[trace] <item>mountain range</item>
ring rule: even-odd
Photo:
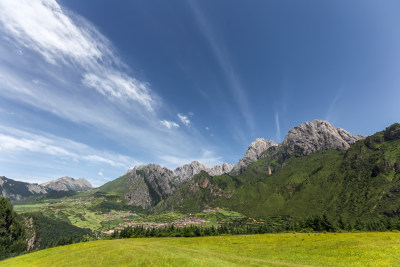
[[[251,164],[266,158],[272,159],[267,169],[275,171],[282,166],[285,161],[293,155],[306,156],[322,150],[330,150],[344,151],[357,141],[365,138],[364,136],[354,135],[343,129],[333,127],[328,121],[316,120],[299,125],[291,129],[282,143],[278,144],[273,141],[259,138],[250,144],[242,159],[235,165],[225,163],[210,169],[196,161],[172,170],[153,164],[138,166],[129,171],[123,176],[100,187],[99,192],[118,194],[126,200],[129,205],[138,206],[144,209],[152,208],[158,205],[166,209],[170,208],[168,203],[177,199],[189,203],[191,207],[199,206],[203,207],[208,206],[210,197],[199,196],[197,192],[203,192],[214,197],[219,196],[232,197],[237,188],[245,182],[242,178]],[[201,206],[198,201],[206,203]],[[218,184],[224,184],[222,189]],[[175,203],[178,208],[181,203]],[[188,200],[197,197],[192,201]]]
[[[267,218],[271,216],[305,217],[310,215],[326,213],[331,216],[342,216],[346,218],[357,218],[383,216],[397,216],[400,212],[400,124],[393,124],[385,130],[368,137],[352,134],[341,128],[335,128],[328,121],[314,120],[292,128],[281,143],[259,138],[250,144],[243,157],[234,165],[225,163],[211,168],[195,161],[172,170],[153,164],[137,166],[129,170],[122,176],[89,192],[112,199],[116,199],[126,205],[159,213],[172,210],[190,213],[219,207],[236,211],[253,218]],[[85,188],[64,184],[67,179],[59,178],[56,186],[52,182],[39,185],[24,184],[24,194],[44,194],[50,190],[81,190]],[[4,195],[18,199],[15,192],[10,189],[9,182],[3,182],[8,178],[2,177],[0,186]]]
[[[12,201],[22,200],[28,197],[44,195],[45,194],[56,191],[72,191],[87,190],[92,188],[90,182],[83,178],[75,179],[67,176],[63,177],[47,182],[41,184],[37,184],[18,181],[13,180],[3,176],[0,176],[0,195],[5,197]]]
[[[325,214],[336,218],[340,217],[350,220],[366,218],[370,219],[381,216],[394,217],[400,214],[400,124],[395,124],[382,131],[368,137],[351,135],[343,130],[331,127],[327,122],[314,121],[292,129],[281,144],[270,147],[259,156],[259,160],[253,162],[237,176],[233,173],[213,177],[203,172],[186,181],[169,197],[157,205],[156,211],[161,212],[172,209],[190,213],[212,208],[221,207],[240,212],[254,218],[265,218],[273,216],[303,217]],[[323,130],[329,128],[329,132]]]

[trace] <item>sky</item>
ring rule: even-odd
[[[140,164],[156,163],[171,169],[196,160],[210,167],[226,162],[235,164],[244,154],[249,144],[258,137],[281,142],[292,127],[316,119],[326,120],[355,134],[369,135],[382,130],[400,119],[400,1],[337,0],[333,1],[294,0],[248,1],[226,0],[145,0],[124,1],[92,0],[0,0],[0,174],[16,180],[40,183],[63,176],[84,177],[97,187],[122,175],[129,169]]]

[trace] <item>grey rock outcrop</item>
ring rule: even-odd
[[[128,193],[125,194],[125,199],[129,200],[128,205],[139,206],[145,209],[149,208],[155,205],[160,201],[166,198],[174,192],[181,183],[181,178],[176,176],[172,171],[166,168],[162,168],[160,165],[154,164],[147,165],[138,166],[127,172],[128,177],[125,182],[125,185]]]
[[[267,140],[262,138],[257,138],[255,141],[250,144],[243,158],[239,160],[239,161],[234,167],[232,171],[232,172],[236,173],[240,173],[245,169],[252,163],[260,159],[262,155],[262,153],[272,147],[278,146],[279,145],[275,142],[271,140]]]
[[[204,165],[200,163],[197,161],[193,161],[189,164],[186,164],[182,166],[176,168],[173,172],[176,176],[180,177],[182,180],[186,180],[190,178],[199,173],[203,170],[208,170],[208,168]]]
[[[50,181],[41,184],[41,186],[54,190],[59,191],[78,191],[87,190],[93,188],[90,182],[83,178],[76,179],[66,176]]]
[[[0,195],[12,201],[19,200],[32,196],[36,196],[45,194],[50,190],[45,187],[41,186],[37,184],[33,184],[14,180],[0,175]]]
[[[287,155],[291,155],[295,153],[302,155],[309,155],[321,150],[335,149],[340,150],[346,150],[355,142],[366,137],[359,135],[354,135],[341,128],[334,128],[329,122],[321,120],[315,120],[313,121],[304,123],[291,129],[288,133],[281,145]]]
[[[194,161],[189,164],[186,164],[177,168],[173,171],[175,175],[179,177],[183,180],[186,180],[191,178],[202,171],[205,171],[209,173],[209,174],[213,176],[220,175],[224,173],[228,173],[231,171],[234,166],[233,164],[224,163],[221,165],[217,165],[212,168],[208,168],[208,167],[196,161]]]
[[[234,167],[232,171],[233,174],[240,174],[252,163],[262,158],[265,151],[270,149],[271,153],[270,156],[280,152],[282,158],[286,158],[296,153],[302,155],[309,155],[321,150],[333,149],[344,150],[348,149],[351,145],[357,141],[365,138],[364,136],[358,135],[354,135],[343,129],[333,127],[329,122],[321,120],[316,120],[304,123],[291,129],[286,136],[283,142],[278,144],[272,141],[259,138],[250,144],[244,156]]]
[[[229,172],[233,167],[233,165],[225,163],[221,165],[218,165],[213,168],[209,168],[202,164],[194,160],[192,163],[184,165],[175,169],[173,171],[156,164],[142,165],[134,168],[126,173],[127,179],[126,177],[124,184],[125,188],[125,199],[128,200],[128,204],[134,206],[139,206],[145,209],[151,208],[161,201],[172,195],[183,182],[191,178],[202,171],[206,171],[211,175],[218,175]]]
[[[222,174],[231,172],[235,165],[234,164],[224,163],[221,165],[217,165],[212,168],[204,171],[208,172],[211,176],[223,175]]]

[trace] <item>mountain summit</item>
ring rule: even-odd
[[[309,155],[321,150],[335,149],[340,150],[346,150],[357,141],[365,138],[364,136],[358,135],[354,135],[341,128],[336,128],[327,121],[321,120],[312,120],[314,121],[304,123],[291,129],[286,136],[282,143],[278,144],[273,141],[260,138],[258,138],[250,144],[244,156],[233,168],[233,173],[241,173],[252,163],[262,158],[265,151],[270,150],[274,150],[274,152],[281,151],[284,157],[287,157],[294,154],[305,155]]]
[[[93,188],[89,181],[83,178],[76,179],[66,176],[50,181],[41,184],[41,186],[57,191],[74,191],[87,190]]]
[[[173,171],[175,175],[180,177],[183,181],[184,180],[188,179],[201,172],[201,171],[205,171],[211,175],[213,176],[217,175],[221,175],[221,174],[230,172],[233,169],[234,165],[232,164],[224,163],[221,165],[217,165],[212,168],[208,168],[208,167],[196,161],[192,161],[190,164],[186,164],[177,168]]]
[[[278,146],[278,145],[275,141],[263,139],[264,138],[257,138],[255,141],[250,144],[243,158],[239,160],[239,162],[234,166],[233,171],[234,172],[238,172],[240,173],[252,163],[260,159],[261,156],[263,152],[269,149],[269,148]]]
[[[291,155],[295,153],[302,155],[309,155],[321,150],[335,149],[340,150],[347,150],[351,145],[357,141],[365,138],[364,136],[358,135],[354,135],[343,129],[333,127],[328,121],[318,120],[313,120],[313,121],[304,123],[291,129],[286,136],[282,144],[287,154]]]

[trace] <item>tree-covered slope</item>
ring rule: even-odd
[[[13,210],[11,203],[4,197],[0,196],[0,260],[8,257],[17,255],[23,253],[26,249],[26,245],[27,245],[24,225]]]

